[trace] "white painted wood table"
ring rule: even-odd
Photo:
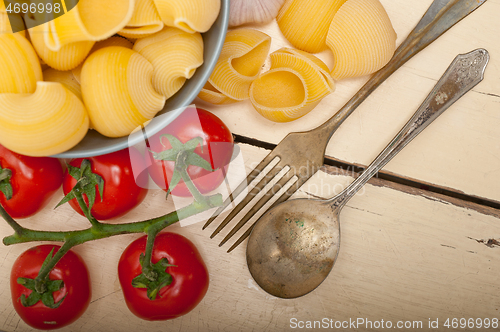
[[[483,81],[430,126],[383,170],[395,181],[376,178],[369,182],[363,191],[351,200],[342,213],[340,254],[332,272],[319,288],[306,296],[292,300],[277,299],[260,290],[251,277],[246,266],[244,244],[228,255],[218,244],[222,237],[208,239],[218,221],[202,232],[202,222],[187,226],[175,225],[168,229],[189,237],[198,247],[207,263],[211,278],[209,291],[200,305],[187,315],[174,320],[159,322],[142,321],[129,312],[124,302],[117,276],[117,262],[122,251],[138,235],[126,235],[84,244],[75,249],[89,265],[93,288],[92,302],[82,318],[62,331],[265,331],[308,330],[312,327],[354,331],[377,330],[389,327],[399,331],[411,325],[416,330],[430,330],[437,322],[440,330],[472,331],[476,328],[444,327],[446,320],[465,318],[500,319],[500,118],[500,0],[488,0],[485,4],[407,63],[370,96],[336,132],[327,149],[329,164],[367,165],[396,133],[420,104],[455,56],[482,47],[490,52],[491,59]],[[259,116],[248,102],[218,107],[194,101],[218,115],[238,137],[256,139],[250,144],[240,144],[241,156],[247,171],[270,151],[256,145],[276,144],[289,132],[314,128],[334,114],[366,81],[364,77],[337,82],[337,90],[321,102],[314,111],[294,122],[285,124],[272,123]],[[0,331],[31,331],[12,308],[9,286],[9,272],[18,254],[35,244],[22,244],[8,247],[0,244]],[[68,206],[51,209],[62,196],[61,191],[42,213],[21,222],[28,227],[51,230],[87,228],[85,221]],[[412,1],[381,0],[392,20],[400,44],[432,2],[428,0]],[[294,197],[330,197],[352,180],[350,171],[326,165]],[[135,221],[161,215],[174,209],[173,201],[165,202],[163,191],[151,190],[144,204],[119,221]],[[257,28],[272,36],[272,50],[288,45],[273,22]],[[6,223],[0,223],[0,236],[13,233]],[[318,55],[331,67],[333,61],[327,51]]]

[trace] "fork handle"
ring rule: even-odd
[[[434,0],[422,18],[399,47],[387,65],[373,75],[370,79],[339,111],[322,125],[310,131],[319,131],[321,136],[327,144],[334,133],[338,128],[357,107],[382,83],[400,67],[415,55],[435,40],[450,28],[473,11],[483,4],[486,0]]]
[[[341,207],[373,176],[382,168],[412,140],[440,115],[461,97],[479,83],[483,78],[485,69],[489,59],[489,53],[484,49],[477,49],[466,54],[461,54],[456,57],[424,101],[409,121],[370,165],[366,169],[361,175],[342,192],[329,201],[335,207]]]

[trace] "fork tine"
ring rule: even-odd
[[[292,171],[288,171],[288,173],[283,176],[253,207],[247,213],[238,223],[226,236],[221,242],[219,246],[223,245],[242,227],[273,197],[278,193],[280,189],[284,187],[296,174]]]
[[[299,189],[301,185],[302,184],[298,183],[302,181],[296,181],[295,183],[272,204],[266,212],[273,208],[275,206],[285,201],[291,196]],[[257,220],[246,230],[244,234],[239,237],[227,251],[227,253],[229,253],[242,243],[244,240],[250,236],[251,232],[258,221],[259,220]]]
[[[223,212],[226,207],[230,205],[239,194],[257,177],[272,160],[274,160],[275,156],[271,156],[270,152],[249,174],[238,186],[235,190],[232,191],[223,203],[213,214],[207,221],[203,227],[202,230],[206,229],[217,217],[221,213]]]
[[[234,200],[247,186],[257,175],[258,177],[258,171],[254,169],[251,172],[247,177],[247,178],[242,181],[234,191],[230,193],[228,197],[224,201],[222,205],[218,207],[216,211],[213,214],[207,221],[203,227],[203,231],[205,229],[217,218],[219,214],[223,212],[225,208],[231,204]]]
[[[215,237],[243,208],[268,184],[281,170],[279,163],[272,168],[261,180],[247,195],[230,213],[216,229],[209,238]]]

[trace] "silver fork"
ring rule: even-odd
[[[401,66],[454,25],[484,3],[487,0],[435,0],[417,25],[398,48],[392,58],[386,66],[372,76],[370,80],[331,118],[322,125],[312,130],[305,132],[290,133],[260,162],[229,196],[206,223],[203,229],[209,226],[226,207],[254,181],[277,156],[279,161],[252,189],[247,195],[230,213],[211,235],[212,239],[258,194],[288,165],[288,171],[258,201],[226,236],[218,246],[223,245],[237,232],[282,188],[293,179],[298,179],[268,208],[271,208],[287,199],[297,191],[323,164],[327,144],[336,130],[357,107],[386,79]],[[255,223],[227,250],[230,252],[249,236]]]

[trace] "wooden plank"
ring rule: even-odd
[[[83,256],[89,267],[93,285],[92,303],[82,318],[62,331],[163,331],[167,330],[192,331],[288,331],[300,322],[317,321],[335,324],[363,319],[366,323],[357,326],[357,330],[377,330],[373,324],[390,321],[395,327],[398,322],[422,322],[422,330],[428,330],[429,321],[438,319],[442,331],[446,318],[500,318],[498,297],[500,281],[499,246],[487,243],[491,239],[500,240],[500,217],[497,210],[471,205],[461,206],[452,200],[415,189],[402,188],[375,178],[364,190],[350,201],[341,214],[341,248],[338,260],[327,280],[315,291],[299,299],[289,300],[276,299],[259,289],[249,274],[245,260],[245,247],[241,246],[229,255],[217,245],[220,237],[210,240],[209,235],[216,225],[203,232],[200,223],[184,227],[177,224],[168,229],[188,237],[197,245],[206,261],[210,273],[211,283],[208,293],[200,305],[187,315],[174,320],[159,322],[142,321],[131,314],[124,303],[117,276],[116,266],[121,252],[138,235],[126,235],[79,245],[75,250]],[[9,284],[10,269],[17,256],[34,244],[22,244],[6,247],[0,244],[0,331],[31,331],[15,312],[11,303]],[[40,229],[78,229],[87,227],[87,221],[68,206],[62,206],[55,211],[48,207],[38,215],[23,221],[23,225]],[[329,197],[350,182],[352,178],[328,166],[312,178],[295,197],[312,196]],[[160,215],[174,209],[172,201],[165,203],[163,191],[152,190],[144,204],[119,221],[121,222],[140,220]],[[246,145],[240,145],[246,169],[263,158],[269,151]],[[0,222],[0,235],[5,236],[12,232],[5,222]],[[52,207],[61,197],[61,193],[50,202]],[[368,324],[366,320],[371,320],[372,328]]]
[[[499,66],[500,45],[497,40],[497,33],[500,29],[500,23],[497,18],[500,8],[500,0],[488,0],[485,4],[454,27],[402,67],[369,97],[336,132],[327,149],[327,155],[349,163],[367,165],[400,129],[420,104],[456,55],[481,47],[485,48],[490,52],[491,60],[486,72],[484,81],[454,105],[397,157],[386,166],[386,170],[405,177],[496,201],[500,201],[500,169],[499,164],[500,116],[498,110],[500,101]],[[339,81],[335,92],[324,99],[313,111],[302,118],[290,123],[273,123],[261,117],[248,102],[222,106],[209,105],[197,99],[196,104],[210,109],[223,119],[234,133],[276,144],[289,132],[312,129],[322,123],[335,113],[360,88],[367,77]],[[405,38],[432,2],[431,0],[404,2],[393,0],[382,0],[398,35],[397,44]],[[269,34],[272,38],[271,51],[290,45],[283,37],[276,23],[255,27]],[[331,68],[333,61],[329,51],[318,54]]]

